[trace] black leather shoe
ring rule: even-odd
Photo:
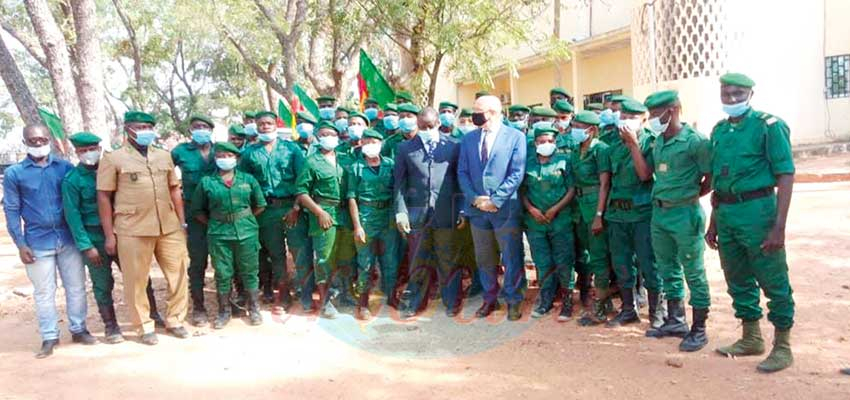
[[[521,308],[521,303],[516,303],[518,304],[509,305],[508,308],[508,314],[507,319],[510,321],[516,321],[520,319],[522,315]]]
[[[142,335],[141,338],[141,342],[146,345],[152,346],[158,344],[158,339],[156,333],[152,332],[151,333],[147,333]]]
[[[846,375],[850,375],[850,368],[845,368],[840,370],[840,373]]]
[[[80,343],[86,345],[93,345],[97,343],[97,339],[93,336],[86,330],[79,333],[72,333],[72,343]]]
[[[475,316],[478,318],[485,318],[489,316],[493,312],[499,309],[499,302],[495,301],[491,303],[486,302],[482,304],[482,306],[476,311]]]
[[[58,346],[60,340],[56,339],[48,340],[43,341],[40,351],[36,354],[35,358],[42,359],[51,356],[53,352],[54,347]]]
[[[188,338],[190,335],[188,331],[183,327],[182,326],[178,326],[178,327],[167,328],[166,331],[173,336],[182,339]]]

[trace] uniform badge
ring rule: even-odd
[[[659,172],[667,172],[668,170],[668,165],[665,163],[661,163],[658,168]]]
[[[135,182],[138,181],[138,173],[131,173],[130,176],[131,181]]]

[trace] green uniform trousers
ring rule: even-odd
[[[371,276],[370,271],[377,261],[380,265],[381,277],[381,291],[386,294],[391,293],[397,283],[399,259],[398,255],[399,235],[398,231],[390,226],[374,232],[366,231],[366,244],[357,244],[357,255],[358,277],[355,292],[359,295],[369,290]]]
[[[537,271],[537,277],[541,290],[552,291],[556,290],[559,280],[563,288],[572,289],[574,285],[573,276],[573,271],[575,264],[574,241],[572,229],[572,224],[567,224],[563,230],[550,230],[546,231],[532,230],[527,230],[526,235],[530,244],[532,258]],[[566,286],[562,283],[566,281]]]
[[[636,288],[638,271],[643,279],[643,286],[650,291],[659,292],[662,286],[660,275],[656,267],[655,258],[653,253],[650,220],[634,222],[619,222],[609,221],[607,228],[611,256],[618,283],[622,289]]]
[[[218,293],[228,295],[231,291],[234,274],[238,274],[244,288],[249,291],[258,289],[258,253],[260,245],[257,237],[244,238],[240,240],[234,239],[221,239],[214,237],[209,237],[209,252],[215,273],[215,279]]]
[[[310,238],[315,254],[315,271],[314,275],[316,284],[330,283],[331,276],[335,271],[335,248],[337,233],[337,227],[332,225],[329,229],[312,234]]]
[[[271,269],[272,285],[277,286],[281,280],[288,280],[286,264],[286,253],[288,244],[294,261],[298,261],[299,251],[304,245],[304,236],[289,233],[298,228],[298,224],[292,228],[287,228],[284,219],[286,215],[291,209],[292,203],[280,205],[269,205],[257,218],[259,226],[259,240],[261,247],[260,252],[259,271],[260,275],[267,273],[269,268]],[[301,228],[306,231],[306,224]]]
[[[338,226],[336,236],[335,261],[336,271],[343,283],[351,281],[357,268],[357,251],[353,236],[353,231],[350,227]],[[345,208],[340,211],[347,213],[349,209]]]
[[[772,228],[776,218],[776,196],[771,196],[735,204],[720,204],[714,212],[718,235],[719,250],[721,265],[725,275],[729,294],[732,298],[736,318],[749,321],[757,320],[762,317],[762,310],[760,306],[760,288],[765,294],[768,299],[768,319],[777,329],[784,330],[792,327],[794,315],[793,291],[790,285],[785,249],[769,253],[763,252],[760,247]]]
[[[710,293],[703,262],[704,245],[705,217],[704,211],[698,201],[694,203],[665,208],[654,206],[651,225],[652,246],[656,260],[656,265],[663,281],[663,288],[667,299],[680,300],[685,298],[683,275],[690,291],[690,305],[695,308],[706,309],[710,307]]]
[[[296,284],[302,291],[313,292],[313,249],[309,234],[309,224],[308,213],[302,210],[296,224],[286,232],[288,244],[295,264],[296,280]]]
[[[112,273],[112,266],[113,258],[106,253],[105,248],[105,240],[101,226],[94,227],[85,227],[92,244],[97,250],[100,255],[102,264],[98,266],[93,265],[87,257],[83,256],[83,260],[88,268],[90,278],[92,282],[92,290],[97,304],[105,306],[112,306],[113,302],[112,291],[114,287],[114,279]]]
[[[190,202],[184,199],[184,211],[186,216],[187,230],[187,247],[190,260],[188,270],[190,292],[195,293],[203,290],[204,286],[204,280],[208,257],[207,226],[201,223],[194,218],[190,218]]]
[[[607,236],[605,232],[595,235],[591,232],[592,220],[583,216],[576,225],[577,238],[579,253],[587,253],[583,265],[586,270],[583,272],[593,274],[593,284],[596,289],[607,289],[610,284],[610,275],[608,253],[608,243]]]

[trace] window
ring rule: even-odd
[[[601,92],[585,95],[584,98],[583,108],[586,109],[588,104],[595,103],[600,103],[604,104],[609,100],[611,96],[618,95],[622,94],[622,90],[611,90],[607,91]]]
[[[825,67],[825,94],[827,99],[850,97],[850,55],[826,56]]]

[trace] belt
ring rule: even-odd
[[[611,199],[609,207],[621,210],[631,210],[634,206],[632,199]]]
[[[597,186],[589,186],[581,187],[577,186],[576,188],[576,192],[577,196],[582,197],[587,194],[599,193],[600,186],[596,185]]]
[[[712,196],[713,203],[722,204],[734,204],[756,199],[770,196],[775,194],[773,186],[745,192],[736,194],[732,193],[724,193],[715,191]]]
[[[391,204],[391,200],[378,200],[374,201],[364,200],[358,200],[358,204],[362,206],[367,206],[372,208],[376,208],[380,209],[389,207]]]
[[[285,197],[267,197],[266,200],[268,206],[283,206],[294,201],[295,200],[295,196],[289,196]]]
[[[682,200],[671,201],[657,200],[653,200],[652,202],[656,207],[663,208],[670,208],[675,207],[697,203],[700,197],[696,196],[691,198]]]
[[[323,197],[319,197],[317,196],[314,200],[317,204],[322,205],[333,207],[337,207],[341,205],[341,201],[336,199],[332,199]]]
[[[249,208],[244,208],[244,209],[231,213],[211,213],[209,218],[219,221],[229,223],[235,222],[240,219],[248,216],[252,214],[252,210]]]

